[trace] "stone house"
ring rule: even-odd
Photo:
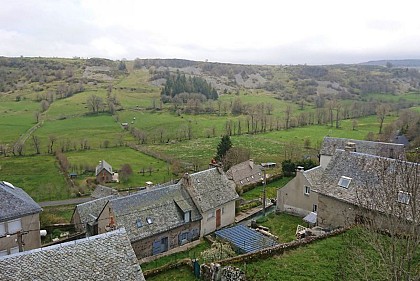
[[[320,165],[325,169],[337,149],[346,149],[346,147],[354,152],[356,152],[384,157],[389,158],[401,160],[406,160],[404,145],[400,144],[368,141],[342,138],[325,137],[323,140],[320,151]]]
[[[71,281],[88,280],[104,280],[145,281],[142,271],[126,233],[124,229],[118,229],[118,230],[97,236],[59,244],[8,256],[0,257],[0,280],[16,281],[25,280],[67,280]]]
[[[101,160],[97,166],[95,171],[96,181],[99,183],[103,183],[112,182],[113,180],[113,174],[112,166],[105,161],[106,160]]]
[[[231,180],[235,182],[236,186],[240,187],[244,186],[258,183],[263,181],[263,174],[262,169],[260,165],[256,165],[252,159],[248,160],[233,166],[226,172],[226,176]]]
[[[0,256],[4,256],[41,247],[40,228],[40,224],[39,215],[42,210],[40,206],[24,191],[20,188],[16,187],[9,183],[4,181],[0,181]]]
[[[229,179],[220,167],[212,168],[192,174],[185,174],[181,180],[181,184],[188,192],[198,209],[198,210],[202,217],[200,231],[200,235],[203,236],[213,232],[218,229],[234,223],[235,215],[235,202],[239,197],[235,190],[235,183]]]
[[[94,200],[79,204],[75,208],[71,219],[71,223],[75,225],[76,231],[81,232],[86,232],[86,236],[90,236],[98,234],[98,224],[97,219],[99,215],[108,201],[117,197],[117,195],[111,195],[99,198]]]
[[[362,222],[376,218],[383,222],[384,229],[390,219],[407,220],[415,220],[415,223],[420,224],[420,189],[418,180],[420,175],[419,164],[350,151],[336,150],[319,181],[315,183],[314,191],[318,194],[318,204],[317,221],[320,226],[333,228],[343,226],[347,226],[355,223]]]
[[[104,207],[97,220],[99,233],[105,233],[123,227],[125,228],[133,248],[138,258],[142,258],[162,253],[199,238],[200,236],[200,222],[202,217],[187,191],[179,184],[144,190],[134,194],[109,200]]]
[[[277,190],[277,211],[281,212],[285,212],[303,217],[312,212],[316,213],[318,208],[318,193],[314,192],[315,183],[318,182],[323,172],[323,169],[320,165],[311,169],[304,171],[303,167],[297,167],[296,176],[283,187]]]

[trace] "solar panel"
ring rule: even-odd
[[[233,227],[220,230],[215,232],[216,237],[229,242],[241,253],[248,253],[264,249],[265,248],[273,246],[278,245],[277,241],[271,238],[267,237],[260,233],[254,230],[243,225],[238,225]]]

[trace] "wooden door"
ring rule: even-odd
[[[221,209],[217,209],[216,212],[216,228],[219,228],[221,225]]]

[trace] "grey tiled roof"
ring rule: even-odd
[[[397,159],[401,160],[405,160],[405,156],[404,145],[400,144],[368,141],[341,138],[325,137],[322,144],[320,152],[321,155],[333,155],[336,149],[344,149],[348,142],[355,143],[356,147],[356,152]]]
[[[46,280],[44,281],[57,280],[129,280],[144,281],[145,280],[139,264],[124,229],[83,239],[20,253],[4,257],[0,257],[0,280],[8,281],[29,280]]]
[[[110,187],[105,186],[101,185],[97,185],[97,186],[93,192],[92,191],[91,197],[94,198],[98,198],[105,197],[111,195],[117,195],[118,193],[118,191]]]
[[[258,182],[261,182],[262,174],[261,166],[259,165],[254,164],[253,160],[248,160],[233,166],[226,172],[226,174],[228,178],[233,180],[236,184],[242,186],[242,185],[246,185]]]
[[[317,167],[312,168],[303,172],[304,177],[307,179],[311,186],[314,186],[319,182],[324,171],[324,170],[321,166],[317,166]]]
[[[111,175],[112,173],[112,166],[105,161],[106,160],[102,160],[98,163],[100,164],[96,166],[96,171],[95,175],[98,175],[103,169],[107,170]]]
[[[110,200],[109,203],[115,214],[115,220],[117,227],[125,227],[131,241],[135,241],[161,233],[185,224],[184,219],[184,210],[191,211],[191,221],[201,220],[201,216],[188,193],[179,183],[174,185],[146,190],[130,195]],[[141,227],[137,227],[137,220],[141,221]],[[147,218],[152,220],[151,224],[147,223]]]
[[[225,173],[217,168],[212,168],[193,174],[184,176],[180,182],[189,192],[195,203],[201,212],[203,213],[235,200],[239,197],[235,190],[235,186],[234,182],[228,179]]]
[[[395,200],[391,200],[390,202],[396,201],[398,190],[403,190],[407,188],[413,188],[413,183],[416,182],[414,188],[419,188],[416,181],[419,177],[419,164],[355,152],[349,152],[338,149],[331,159],[315,189],[318,193],[344,201],[356,205],[367,204],[369,200],[377,199],[381,196],[388,190],[391,196],[395,196]],[[342,176],[351,178],[348,188],[344,188],[338,185],[339,181]],[[407,167],[403,172],[403,167]],[[411,177],[408,182],[408,177]]]
[[[20,188],[16,187],[12,187],[5,183],[0,180],[0,222],[6,221],[22,217],[28,215],[38,213],[42,211],[41,207],[24,191]]]
[[[81,222],[85,228],[86,223],[91,223],[95,221],[104,207],[108,201],[117,197],[117,195],[109,195],[111,196],[104,197],[94,200],[83,203],[76,206],[75,211],[79,214]]]

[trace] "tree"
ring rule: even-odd
[[[382,132],[382,131],[384,120],[386,116],[389,112],[391,108],[390,107],[388,104],[381,104],[376,107],[376,112],[379,123],[380,121],[379,130],[379,134],[383,133]]]
[[[290,126],[290,121],[292,113],[292,107],[289,105],[287,105],[284,113],[285,123],[285,129],[287,130]]]
[[[129,179],[130,177],[133,173],[133,171],[130,165],[128,164],[124,164],[119,172],[119,178],[121,182],[126,183]]]
[[[228,135],[224,135],[221,139],[221,140],[217,147],[217,153],[215,159],[218,161],[222,161],[222,160],[225,156],[227,152],[232,146],[232,144],[229,136]]]
[[[32,138],[33,144],[36,154],[40,154],[40,140],[38,136],[34,135],[32,135]]]
[[[230,168],[235,165],[243,162],[250,159],[250,150],[242,147],[231,147],[226,153],[222,160],[223,165],[223,169],[226,171]]]
[[[41,112],[37,111],[34,113],[35,120],[36,118],[36,123],[38,123],[40,119],[41,115]]]
[[[296,164],[291,161],[291,159],[286,160],[282,161],[282,171],[284,176],[293,176],[295,172],[296,168]]]
[[[52,153],[51,154],[53,153],[53,148],[54,144],[57,139],[57,137],[53,135],[49,135],[49,142],[48,149],[48,153]]]
[[[93,113],[97,113],[102,109],[103,103],[103,102],[102,98],[95,95],[92,95],[87,98],[87,106],[89,110]]]

